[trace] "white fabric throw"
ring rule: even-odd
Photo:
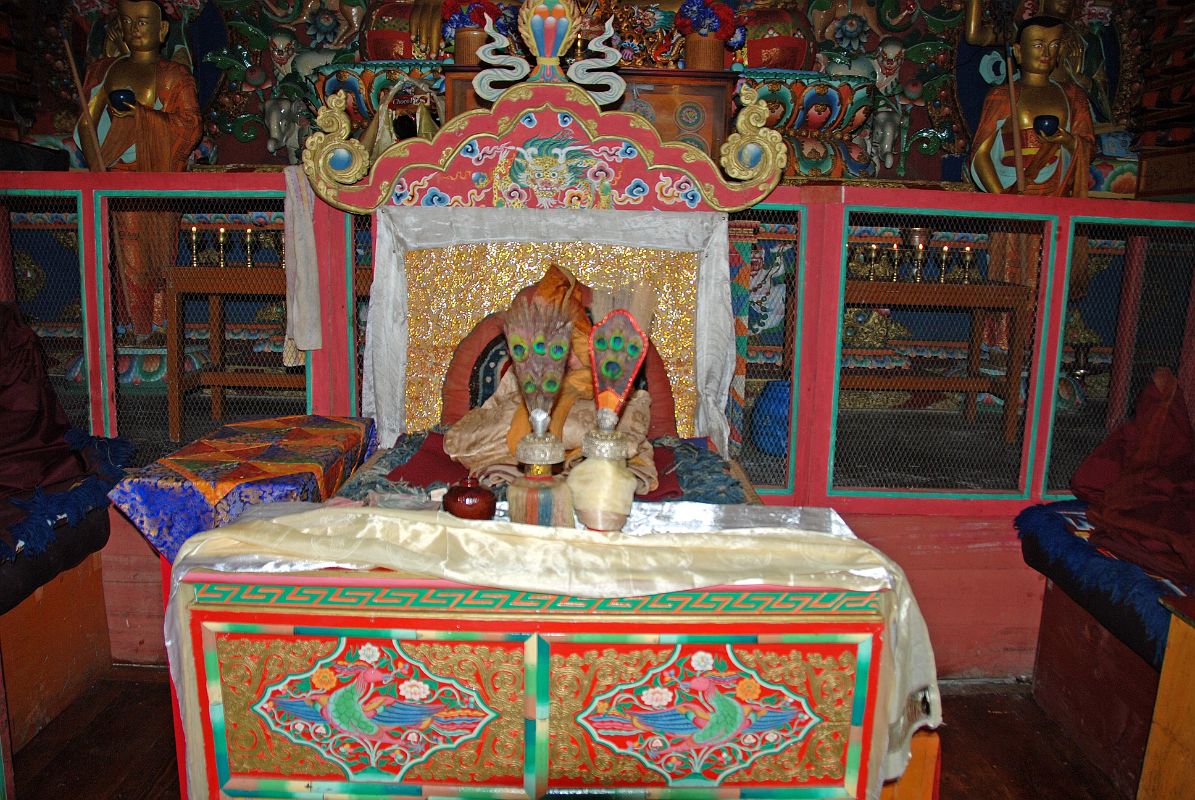
[[[380,441],[389,446],[405,428],[405,398],[408,351],[406,253],[412,250],[489,242],[556,242],[579,241],[631,247],[640,246],[697,253],[699,258],[694,359],[697,396],[694,421],[696,435],[709,436],[721,452],[727,452],[729,425],[725,412],[736,352],[729,274],[729,247],[727,217],[725,213],[544,210],[489,208],[450,208],[384,206],[377,211],[378,233],[364,359],[362,414],[375,417]]]
[[[303,352],[322,348],[322,339],[318,263],[313,220],[315,196],[307,178],[298,164],[284,168],[286,191],[284,203],[285,228],[284,233],[284,257],[286,269],[286,338],[283,361],[286,367],[301,366],[305,363]]]

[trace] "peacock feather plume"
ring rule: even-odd
[[[564,381],[568,362],[572,321],[567,311],[539,296],[523,296],[515,299],[506,315],[504,329],[508,348],[523,399],[533,420],[542,415],[545,419],[549,415]]]
[[[590,352],[594,383],[594,396],[598,411],[599,427],[612,428],[623,405],[631,391],[634,378],[646,356],[648,342],[646,336],[631,314],[624,309],[615,309],[594,326],[590,335]]]

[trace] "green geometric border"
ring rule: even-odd
[[[337,586],[203,582],[195,584],[195,603],[207,606],[244,606],[279,609],[433,612],[462,612],[508,614],[651,614],[658,615],[727,614],[756,615],[773,613],[788,616],[841,616],[880,615],[879,593],[824,590],[735,591],[698,591],[625,598],[589,598],[493,589],[429,587]]]

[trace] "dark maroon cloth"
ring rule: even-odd
[[[657,489],[645,494],[637,495],[637,499],[647,502],[658,502],[682,497],[683,491],[675,471],[675,452],[669,448],[653,445],[653,457],[658,479]]]
[[[22,319],[18,308],[11,304],[0,304],[0,440],[0,500],[43,486],[83,476],[88,472],[83,458],[68,446],[64,438],[71,425],[50,384],[36,334]]]
[[[468,477],[469,473],[467,468],[450,458],[444,451],[444,438],[442,433],[429,432],[421,446],[412,457],[403,464],[394,468],[386,477],[389,481],[401,481],[414,486],[426,487],[436,482],[454,484]]]
[[[1135,416],[1114,430],[1075,471],[1071,485],[1076,497],[1089,503],[1087,516],[1096,526],[1090,542],[1182,586],[1195,586],[1195,439],[1183,394],[1172,371],[1159,368],[1138,399]]]

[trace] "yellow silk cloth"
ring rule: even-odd
[[[704,532],[678,531],[677,513],[734,515],[737,526],[758,519],[779,526],[776,510],[761,506],[720,507],[695,504],[660,504],[661,521],[651,532],[637,535],[459,519],[442,512],[356,507],[325,507],[269,519],[244,519],[185,541],[175,562],[168,623],[168,648],[176,681],[182,681],[188,731],[197,730],[198,709],[186,673],[191,660],[186,587],[180,580],[190,570],[301,572],[337,566],[349,569],[389,568],[404,577],[438,579],[488,587],[586,597],[629,597],[724,585],[832,588],[879,593],[885,628],[873,740],[870,797],[879,797],[880,780],[898,777],[909,760],[911,734],[923,725],[935,726],[942,721],[934,660],[926,625],[900,567],[874,547],[856,538],[833,510],[791,509],[798,519],[795,527],[745,527]],[[191,772],[192,789],[203,788],[206,779]]]

